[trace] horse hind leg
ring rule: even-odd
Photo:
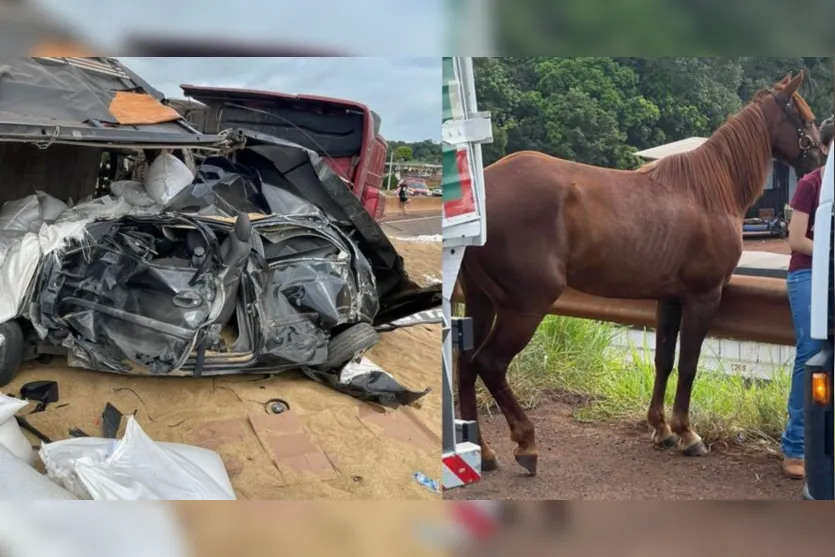
[[[684,305],[680,339],[679,375],[671,422],[672,431],[679,436],[679,450],[686,456],[702,456],[708,454],[708,449],[698,434],[691,429],[689,418],[689,407],[703,341],[706,337],[721,300],[721,290],[708,296],[687,300]]]
[[[475,352],[486,340],[493,325],[496,313],[493,303],[485,294],[473,287],[468,288],[462,287],[465,304],[465,316],[472,318],[473,330],[474,349],[470,351],[458,351],[458,394],[461,419],[478,422],[478,414],[475,385],[478,374],[472,363],[472,357]],[[498,469],[498,464],[495,453],[485,441],[480,426],[478,431],[482,462],[482,471],[492,471]]]
[[[675,364],[675,350],[682,319],[682,303],[677,300],[663,300],[658,302],[657,313],[655,368],[655,377],[652,396],[648,411],[647,418],[649,424],[653,429],[652,441],[655,446],[662,449],[672,448],[676,443],[677,439],[666,422],[664,410],[664,402],[668,380]]]
[[[506,418],[511,432],[511,439],[518,444],[514,454],[517,462],[528,471],[530,475],[536,476],[538,453],[536,446],[534,426],[530,421],[507,382],[507,369],[513,358],[526,347],[546,313],[524,314],[506,310],[501,307],[489,337],[473,357],[472,363]]]

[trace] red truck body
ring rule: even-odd
[[[292,141],[318,153],[335,172],[345,180],[346,184],[361,201],[366,210],[377,220],[382,219],[385,208],[385,197],[381,191],[386,159],[387,143],[379,133],[380,117],[365,105],[357,102],[313,95],[292,95],[274,92],[244,89],[181,85],[185,94],[206,106],[188,110],[186,118],[205,133],[215,133],[228,128],[244,128]]]

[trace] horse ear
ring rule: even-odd
[[[791,79],[792,78],[792,74],[790,71],[783,79],[776,83],[774,88],[777,89],[781,89],[785,87]]]
[[[804,78],[804,71],[802,70],[792,79],[786,84],[783,90],[784,94],[788,97],[792,96],[803,82]]]

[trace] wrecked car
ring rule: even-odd
[[[272,373],[299,368],[311,378],[358,397],[389,405],[406,404],[427,393],[410,391],[381,370],[361,366],[362,372],[345,370],[377,341],[377,327],[441,304],[440,286],[420,287],[408,277],[400,257],[370,212],[320,154],[296,143],[249,129],[228,129],[217,135],[205,135],[153,104],[162,98],[145,92],[143,110],[170,120],[141,126],[142,114],[124,115],[137,101],[121,107],[122,118],[135,122],[128,127],[112,123],[82,121],[74,127],[55,124],[49,129],[41,118],[39,136],[17,138],[41,164],[51,164],[48,152],[68,148],[79,157],[91,150],[123,155],[141,149],[150,163],[145,182],[116,179],[121,159],[111,166],[107,187],[85,197],[78,171],[64,171],[61,187],[9,200],[0,211],[0,387],[12,379],[22,361],[65,353],[70,365],[108,372],[161,376],[203,376],[239,373]],[[52,79],[76,87],[94,81],[86,94],[111,94],[88,76],[90,68],[43,62]],[[118,79],[133,92],[149,89],[112,59],[95,59],[119,72]],[[172,152],[198,148],[194,175]],[[84,94],[55,95],[70,105]],[[23,65],[19,79],[32,79],[30,66]],[[65,192],[74,192],[85,201],[73,204]],[[46,135],[50,145],[31,145]],[[0,120],[0,137],[7,131]]]

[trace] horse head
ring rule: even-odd
[[[815,117],[805,100],[796,92],[804,80],[804,72],[802,71],[793,77],[791,73],[768,89],[760,91],[754,99],[760,106],[769,128],[772,142],[772,156],[792,166],[801,175],[817,168],[820,164],[820,142],[819,131],[815,124]]]

